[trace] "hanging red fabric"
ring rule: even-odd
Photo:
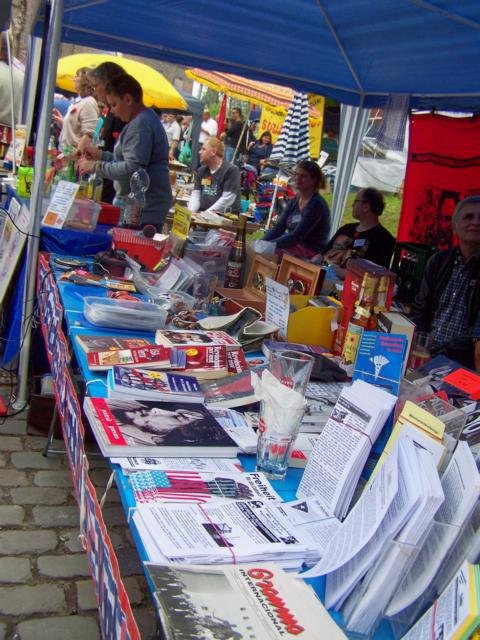
[[[480,120],[479,116],[458,118],[433,114],[415,114],[410,117],[410,138],[402,208],[397,236],[398,241],[432,245],[440,249],[448,248],[456,243],[452,228],[452,217],[457,203],[467,196],[480,194]]]
[[[220,108],[217,118],[217,122],[218,126],[217,136],[220,137],[220,134],[224,132],[225,128],[225,124],[227,111],[227,96],[228,95],[224,94]]]

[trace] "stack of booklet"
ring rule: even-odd
[[[435,521],[416,558],[412,569],[408,572],[386,610],[388,616],[394,616],[416,601],[432,583],[437,573],[452,550],[455,543],[468,523],[477,504],[480,496],[480,475],[474,458],[466,442],[460,441],[441,479],[442,487],[445,494],[445,501],[436,516]]]
[[[386,391],[358,379],[350,387],[346,387],[342,390],[329,418],[316,442],[315,447],[310,457],[297,492],[298,498],[317,497],[330,513],[340,519],[345,518],[361,473],[371,449],[396,402],[396,397]]]
[[[307,577],[327,575],[325,602],[327,608],[342,609],[350,630],[368,634],[387,602],[383,600],[383,591],[376,588],[374,594],[361,587],[373,587],[373,581],[360,582],[371,568],[377,586],[383,584],[387,592],[399,579],[400,564],[392,568],[389,563],[383,572],[379,563],[395,540],[399,540],[412,547],[425,533],[444,497],[436,468],[428,453],[419,451],[408,437],[401,437],[378,471],[373,481],[362,494],[344,521],[333,528],[329,518],[324,518],[324,525],[328,532],[328,539],[320,561],[302,576]],[[308,524],[300,527],[303,537],[312,532],[312,525]],[[322,521],[316,523],[314,531],[318,539]]]
[[[310,564],[319,556],[313,542],[298,535],[277,503],[258,499],[246,501],[215,502],[204,504],[139,504],[133,513],[133,521],[141,537],[150,560],[159,563],[217,564],[265,561],[274,561],[286,569],[299,569],[305,560]]]
[[[143,470],[130,473],[129,480],[137,504],[145,504],[163,502],[184,502],[201,504],[214,501],[243,500],[250,500],[259,499],[277,502],[282,500],[262,473],[218,473],[187,470]]]

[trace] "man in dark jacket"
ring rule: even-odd
[[[413,304],[411,317],[419,331],[431,332],[434,353],[442,353],[470,368],[475,366],[475,350],[480,349],[477,345],[480,338],[480,196],[470,196],[458,203],[453,218],[453,226],[459,240],[459,247],[436,253],[427,263],[419,291]]]

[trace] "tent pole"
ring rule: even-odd
[[[37,261],[39,249],[39,239],[43,197],[43,185],[47,162],[47,153],[54,91],[56,79],[56,72],[63,17],[63,0],[52,0],[52,9],[47,41],[46,53],[47,69],[42,94],[42,104],[38,126],[35,157],[34,176],[30,206],[31,213],[27,249],[27,277],[25,285],[25,295],[22,320],[22,342],[19,363],[19,378],[14,408],[19,411],[26,407],[28,399],[28,378],[31,343],[31,335],[32,315],[34,307]]]
[[[363,108],[363,98],[359,107],[341,104],[341,113],[340,138],[337,163],[337,170],[332,201],[331,220],[331,237],[340,225],[349,191],[361,143],[368,121],[369,109]]]

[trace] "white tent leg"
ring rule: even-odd
[[[20,410],[26,407],[28,399],[28,378],[31,342],[31,318],[34,307],[37,264],[43,193],[43,185],[47,162],[47,153],[54,91],[56,79],[56,72],[63,17],[63,0],[52,0],[52,7],[51,16],[47,39],[46,56],[46,72],[44,85],[42,89],[42,99],[35,155],[34,178],[30,203],[31,216],[28,242],[27,247],[27,276],[25,284],[25,299],[22,318],[22,344],[20,352],[19,369],[19,378],[14,409]]]
[[[360,147],[368,122],[369,109],[345,105],[341,105],[341,115],[339,149],[337,163],[337,171],[335,181],[332,205],[331,222],[331,235],[334,234],[340,225],[348,195]]]

